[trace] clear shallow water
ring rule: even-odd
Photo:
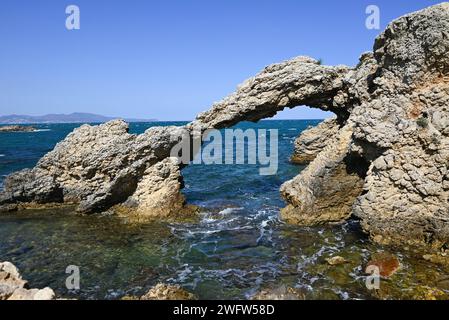
[[[258,124],[240,123],[241,128],[279,128],[279,170],[277,176],[259,176],[258,166],[192,165],[183,170],[186,187],[184,192],[189,202],[206,208],[197,223],[152,223],[136,225],[113,217],[101,216],[77,216],[72,209],[36,211],[0,216],[0,261],[6,260],[15,263],[33,287],[51,286],[60,296],[87,299],[116,299],[126,295],[140,295],[158,282],[176,283],[195,293],[202,299],[246,299],[262,289],[281,291],[287,287],[294,287],[305,299],[332,299],[413,298],[417,290],[424,286],[445,290],[449,282],[448,272],[400,250],[392,251],[401,259],[402,269],[392,279],[382,282],[381,292],[375,293],[366,289],[363,268],[371,253],[384,249],[368,243],[355,221],[336,226],[305,228],[287,225],[280,221],[278,215],[283,203],[279,195],[279,188],[282,183],[298,174],[303,167],[291,165],[288,161],[293,149],[293,142],[297,135],[309,125],[316,125],[318,121],[264,121]],[[5,133],[0,135],[0,166],[1,177],[22,168],[34,166],[39,159],[78,125],[59,124],[38,126],[44,131],[29,133]],[[81,270],[81,291],[69,293],[65,287],[65,270],[68,265],[78,265]],[[351,261],[343,266],[333,267],[327,265],[324,259],[336,253]],[[166,125],[163,123],[131,124],[131,132],[140,133],[152,125]]]

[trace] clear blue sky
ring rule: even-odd
[[[326,0],[200,0],[145,0],[0,0],[0,115],[13,113],[38,115],[50,113],[90,112],[112,116],[150,118],[165,120],[191,120],[198,112],[208,109],[213,102],[234,91],[237,85],[269,64],[300,55],[307,55],[323,59],[325,64],[339,64],[356,65],[360,53],[371,50],[374,39],[380,31],[365,29],[365,10],[368,4],[377,4],[381,11],[381,29],[394,18],[442,1],[420,0]],[[65,29],[65,7],[71,4],[79,5],[81,13],[81,30],[69,31]],[[319,111],[300,108],[281,113],[278,118],[321,118],[325,116]]]

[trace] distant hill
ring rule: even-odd
[[[110,117],[99,115],[87,113],[73,113],[71,114],[49,114],[41,116],[17,115],[10,115],[0,116],[0,124],[29,124],[52,123],[101,123],[120,118],[121,117]],[[158,121],[155,119],[134,119],[124,119],[125,121],[130,122],[147,122]]]

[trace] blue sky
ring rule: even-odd
[[[0,114],[33,114],[87,112],[123,117],[156,118],[163,120],[189,120],[234,90],[239,83],[261,70],[264,66],[300,55],[306,55],[323,59],[325,64],[340,64],[355,65],[361,52],[372,50],[373,40],[381,30],[369,30],[365,28],[365,8],[372,3],[380,7],[382,30],[391,19],[442,1],[426,0],[346,0],[342,1],[322,0],[307,1],[301,0],[162,0],[158,1],[130,0],[0,0]],[[68,31],[65,27],[65,8],[71,4],[79,5],[81,13],[81,30]],[[298,108],[277,115],[281,119],[324,118],[324,114],[317,110]]]

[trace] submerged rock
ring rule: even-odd
[[[197,300],[197,297],[193,294],[181,288],[180,286],[176,285],[159,284],[150,290],[145,295],[140,298],[140,300]]]
[[[448,300],[449,298],[448,294],[441,290],[437,288],[433,288],[426,286],[418,286],[420,287],[414,289],[412,299],[415,300],[424,300],[428,301],[433,300]]]
[[[383,252],[379,253],[373,254],[369,262],[367,263],[366,267],[367,271],[369,267],[375,266],[375,267],[379,268],[379,275],[383,277],[388,278],[398,271],[400,267],[400,263],[398,259],[393,255],[388,253]],[[370,273],[369,271],[366,273]]]
[[[255,300],[305,300],[306,298],[305,294],[301,290],[294,288],[282,286],[278,288],[268,289],[261,290],[250,299]]]
[[[447,256],[443,256],[439,254],[425,254],[427,255],[423,255],[423,259],[432,263],[441,265],[445,266],[449,266],[449,257]]]
[[[340,256],[332,256],[334,257],[327,258],[326,261],[329,265],[334,266],[344,264],[348,262],[346,259]]]
[[[0,262],[0,300],[51,300],[55,299],[55,294],[52,289],[48,288],[40,289],[27,289],[27,281],[23,280],[18,270],[12,263],[8,262]]]

